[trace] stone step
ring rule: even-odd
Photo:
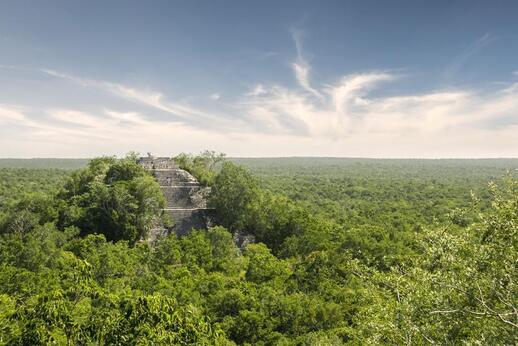
[[[167,204],[167,208],[206,208],[206,198],[210,192],[210,188],[205,187],[197,185],[190,186],[162,186],[161,188],[166,199]]]
[[[209,227],[214,216],[214,210],[206,208],[204,209],[164,209],[164,213],[166,213],[170,216],[174,223],[172,230],[174,232],[179,236],[185,235],[192,229],[206,229]]]
[[[192,175],[185,171],[180,169],[165,169],[161,170],[152,170],[153,173],[159,184],[159,185],[164,186],[187,185],[200,185],[197,181]]]

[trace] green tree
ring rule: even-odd
[[[225,162],[221,170],[215,179],[209,199],[209,205],[215,208],[216,210],[219,223],[227,228],[231,231],[244,230],[251,225],[250,212],[252,202],[257,199],[258,194],[256,182],[247,170],[242,167],[229,162]]]
[[[219,153],[212,151],[206,150],[197,155],[187,154],[183,153],[173,157],[174,162],[181,168],[189,172],[203,185],[212,185],[217,174],[217,170],[221,164],[225,161],[225,154]]]
[[[394,267],[391,272],[386,274],[373,272],[365,276],[367,285],[364,292],[368,302],[358,311],[359,327],[356,332],[363,343],[427,343],[454,344],[458,343],[475,344],[479,343],[505,345],[515,344],[518,340],[518,202],[518,182],[508,177],[501,188],[492,183],[492,207],[479,216],[480,220],[463,229],[452,224],[427,231],[420,236],[419,243],[423,252],[411,266]]]
[[[260,283],[276,279],[284,280],[290,272],[289,267],[283,260],[277,259],[265,245],[261,243],[256,244],[249,244],[246,248],[244,255],[249,261],[246,273],[246,279],[251,282]]]
[[[132,154],[122,159],[107,157],[92,160],[87,168],[72,175],[71,179],[66,183],[63,191],[59,194],[60,204],[60,211],[59,224],[61,228],[71,225],[78,226],[83,235],[91,233],[102,233],[110,241],[127,240],[132,244],[141,239],[145,238],[151,227],[160,225],[161,210],[165,204],[165,200],[158,184],[148,172],[136,162],[136,156]]]

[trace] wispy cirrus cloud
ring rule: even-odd
[[[491,33],[486,33],[469,44],[458,56],[456,56],[449,66],[447,66],[443,73],[443,78],[447,80],[453,78],[462,68],[468,61],[472,57],[496,40],[497,40],[497,37]]]
[[[204,110],[181,103],[167,101],[163,94],[157,91],[146,89],[137,88],[122,84],[108,81],[83,78],[48,69],[41,69],[42,72],[54,77],[64,79],[85,87],[91,87],[99,89],[130,102],[141,104],[173,115],[188,122],[199,121],[205,121],[215,125],[225,122],[225,118]]]
[[[295,60],[292,64],[292,67],[295,73],[296,78],[301,87],[315,96],[320,99],[322,99],[322,96],[319,91],[312,87],[310,83],[310,74],[311,68],[309,64],[305,58],[303,54],[303,32],[297,29],[292,29],[292,37],[295,44],[297,55]]]
[[[77,111],[46,111],[48,117],[35,116],[39,111],[25,106],[4,104],[0,104],[0,124],[4,124],[6,128],[12,129],[12,127],[16,127],[16,132],[11,131],[3,137],[16,137],[20,134],[35,138],[48,138],[54,135],[57,139],[69,136],[74,138],[81,137],[87,137],[106,138],[104,132],[94,131],[89,130],[93,128],[99,130],[101,127],[92,126],[96,120],[92,117],[87,117],[84,113]],[[78,125],[78,128],[72,128],[53,123],[53,120],[61,120]]]
[[[484,93],[468,90],[440,90],[422,94],[379,97],[372,97],[370,91],[380,88],[382,84],[397,80],[399,76],[384,72],[371,72],[344,76],[336,83],[321,90],[324,102],[316,101],[304,93],[276,86],[266,89],[259,95],[249,93],[245,94],[243,104],[247,107],[249,116],[258,122],[262,122],[265,128],[274,131],[293,134],[296,127],[302,135],[319,137],[346,138],[359,134],[368,135],[383,133],[406,136],[421,133],[441,135],[442,131],[456,131],[468,133],[474,128],[491,127],[491,123],[503,120],[510,124],[518,124],[518,116],[515,112],[518,107],[518,89],[516,84],[490,93]]]
[[[267,93],[266,89],[265,88],[262,84],[258,84],[254,86],[252,90],[248,91],[245,95],[246,96],[259,96]]]
[[[15,123],[24,122],[28,120],[23,112],[23,107],[14,105],[4,104],[0,104],[0,124],[2,123],[6,123],[17,122]]]

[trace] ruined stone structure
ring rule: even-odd
[[[172,229],[161,229],[153,230],[150,235],[150,240],[154,240],[159,235],[174,232],[178,235],[183,235],[189,232],[192,228],[199,229],[205,229],[210,225],[213,214],[213,209],[207,208],[207,198],[210,191],[210,187],[202,186],[191,174],[184,170],[177,167],[172,159],[160,157],[156,158],[148,154],[148,157],[144,157],[140,159],[140,164],[152,172],[159,184],[163,192],[167,202],[164,212],[170,216],[174,223]]]

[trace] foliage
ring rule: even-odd
[[[239,229],[245,228],[249,223],[249,214],[251,205],[257,197],[258,192],[255,182],[250,173],[241,167],[229,162],[225,162],[220,172],[217,176],[212,187],[209,205],[215,208],[218,212],[218,222],[233,231]]]
[[[224,162],[225,158],[225,154],[207,150],[198,155],[194,155],[182,153],[172,158],[178,166],[192,174],[202,185],[212,185],[217,174],[216,170],[219,168],[220,164]]]
[[[368,295],[373,305],[358,314],[358,334],[363,343],[410,343],[455,344],[461,341],[468,344],[515,344],[518,340],[518,289],[517,285],[518,277],[518,236],[518,186],[515,179],[507,178],[499,188],[491,183],[492,207],[480,216],[480,220],[466,228],[459,228],[452,224],[429,230],[418,238],[423,254],[410,266],[395,268],[385,275],[373,272],[367,279]]]
[[[86,169],[79,171],[0,169],[2,200],[0,222],[0,345],[78,344],[83,345],[127,344],[188,345],[325,345],[476,344],[509,345],[517,344],[518,183],[514,173],[488,186],[489,177],[500,174],[502,162],[478,163],[444,162],[326,161],[321,159],[294,161],[246,161],[248,169],[227,161],[214,171],[211,202],[216,209],[218,225],[207,230],[194,230],[185,236],[168,235],[153,244],[135,241],[157,216],[156,210],[161,207],[159,188],[149,175],[136,164],[134,155],[123,159],[101,158],[92,160]],[[239,249],[233,238],[235,233],[255,235],[256,242]]]
[[[291,254],[311,251],[326,245],[326,241],[332,231],[339,232],[339,227],[335,224],[324,219],[309,214],[305,208],[294,203],[284,195],[272,193],[258,188],[257,182],[247,170],[230,162],[226,162],[215,180],[209,200],[209,204],[216,209],[218,222],[232,231],[238,231],[254,235],[258,241],[263,242],[277,254],[283,250]],[[291,249],[284,245],[284,240],[291,240]],[[312,243],[311,237],[317,232],[318,241]]]
[[[143,167],[138,164],[135,156],[130,155],[120,160],[112,157],[104,157],[91,160],[87,168],[73,174],[58,196],[59,204],[59,227],[77,226],[83,235],[91,233],[103,233],[108,240],[127,240],[132,244],[141,239],[145,238],[150,228],[158,223],[161,209],[165,206],[165,200],[158,184],[154,179]]]

